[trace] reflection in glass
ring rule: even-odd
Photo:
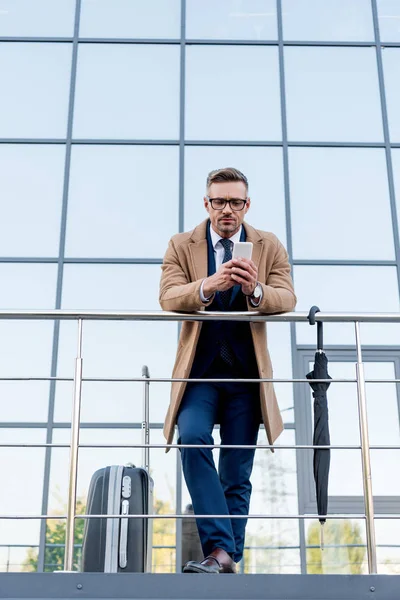
[[[188,46],[186,53],[186,124],[185,135],[187,139],[204,140],[281,140],[281,121],[279,92],[278,53],[275,47],[229,46]]]
[[[64,175],[65,146],[45,145],[19,145],[1,144],[0,149],[0,195],[2,199],[2,217],[0,221],[0,256],[34,256],[38,257],[57,256],[59,247],[60,222]]]
[[[190,39],[228,39],[233,40],[237,39],[258,40],[277,39],[277,25],[276,4],[274,0],[220,0],[216,3],[211,0],[186,0],[186,37]]]
[[[62,37],[73,36],[73,31],[76,1],[68,0],[37,0],[0,0],[0,36],[34,36],[53,37],[58,36]]]
[[[177,139],[179,134],[179,46],[169,45],[95,44],[84,44],[79,47],[73,136],[78,138],[157,139]]]
[[[375,48],[285,47],[285,65],[287,104],[288,132],[289,140],[314,141],[346,141],[369,142],[383,140],[382,123]]]
[[[0,68],[2,76],[2,93],[0,97],[0,137],[9,138],[62,138],[66,136],[72,49],[72,45],[65,43],[32,43],[0,42]]]
[[[371,4],[365,0],[327,0],[323,3],[319,0],[283,0],[282,4],[283,18],[283,35],[286,40],[356,41],[373,40],[374,38]]]
[[[67,256],[91,257],[137,257],[156,258],[164,255],[169,239],[178,229],[178,147],[145,146],[74,146],[72,153],[71,175],[68,208],[66,250]]]
[[[194,146],[185,148],[185,230],[190,230],[208,217],[204,207],[203,198],[206,194],[206,181],[208,173],[213,169],[231,166],[237,168],[245,174],[249,182],[249,195],[251,199],[251,207],[245,219],[255,228],[273,232],[286,246],[286,229],[282,153],[281,149],[275,148],[262,148],[233,146],[217,147],[199,147]]]
[[[400,536],[400,517],[398,520],[388,519],[387,520],[383,519],[375,520],[375,528],[377,549],[378,574],[400,574],[400,546],[399,542]]]
[[[379,149],[323,148],[289,148],[290,170],[291,210],[293,233],[293,253],[295,259],[394,259],[394,249],[385,152]]]
[[[384,48],[382,51],[385,83],[386,97],[388,116],[390,137],[392,142],[400,142],[400,116],[398,108],[400,101],[399,67],[400,55],[400,48]]]
[[[307,574],[366,574],[368,570],[366,546],[365,524],[363,520],[345,519],[328,519],[324,527],[324,551],[320,550],[320,525],[318,521],[305,521],[307,554]]]
[[[379,24],[380,40],[388,42],[395,42],[400,41],[400,6],[398,0],[377,0],[378,14]]]
[[[297,494],[296,463],[295,450],[279,450],[279,445],[295,445],[294,430],[285,430],[281,435],[276,443],[277,448],[272,460],[269,450],[257,449],[252,477],[253,490],[251,499],[250,514],[277,514],[296,514],[298,505]],[[246,531],[246,538],[245,545],[249,548],[244,555],[246,573],[296,573],[300,572],[298,523],[292,519],[276,519],[249,519]],[[267,443],[265,432],[260,429],[258,443],[263,444]]]
[[[309,311],[311,306],[316,305],[326,312],[399,312],[399,303],[396,267],[354,266],[294,266],[294,280],[296,293],[298,298],[297,311]],[[325,344],[355,344],[354,324],[350,323],[327,323],[324,327],[324,338]],[[303,323],[296,324],[297,342],[303,344],[316,344],[316,333],[315,328]],[[363,324],[363,343],[367,343],[364,333],[374,324]],[[372,335],[376,335],[376,330],[372,326]],[[385,289],[385,293],[380,292]]]
[[[80,23],[80,37],[132,38],[180,38],[180,0],[145,0],[105,0],[82,0]]]

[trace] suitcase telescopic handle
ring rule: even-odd
[[[149,387],[150,383],[148,380],[150,376],[148,367],[145,364],[142,368],[142,376],[144,379],[143,411],[142,432],[142,443],[146,445],[142,450],[142,465],[145,470],[149,473],[150,464],[150,449],[148,446],[150,440],[149,425]]]

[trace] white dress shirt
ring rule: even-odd
[[[215,232],[212,226],[210,226],[210,234],[214,252],[216,272],[223,262],[225,250],[221,242],[221,236]],[[229,239],[231,243],[231,252],[233,252],[233,244],[240,241],[243,226],[241,226],[238,232],[231,237]],[[205,297],[203,291],[204,279],[200,288],[200,297],[203,302],[207,302],[210,300],[211,296],[208,298]],[[255,302],[251,298],[250,301],[255,307],[260,303],[262,296]]]

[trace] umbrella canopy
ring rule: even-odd
[[[330,386],[330,382],[309,382],[313,391],[314,403],[314,426],[313,445],[318,446],[330,446],[330,441],[327,396],[327,390]],[[313,468],[316,491],[317,506],[319,515],[326,515],[328,511],[328,485],[330,462],[330,449],[314,449]],[[314,365],[314,369],[306,375],[307,379],[331,379],[328,373],[328,359],[322,349],[322,323],[318,323],[319,329],[318,334],[318,350],[315,355]],[[320,521],[322,526],[327,520],[323,517]],[[322,529],[321,531],[321,547],[323,547]]]

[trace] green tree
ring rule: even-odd
[[[175,548],[176,532],[176,526],[175,519],[154,519],[153,526],[153,544],[152,567],[152,571],[156,573],[170,573],[175,572],[176,552]],[[175,513],[172,506],[169,502],[154,498],[154,514],[158,514],[162,515]],[[165,548],[158,548],[155,546],[173,546],[173,548],[169,547]]]
[[[324,573],[337,574],[361,574],[363,571],[363,563],[366,550],[362,537],[360,525],[349,520],[336,520],[332,521],[327,521],[324,526],[324,551],[320,549],[320,526],[319,522],[313,523],[309,528],[307,534],[307,572],[310,574],[320,574]]]
[[[47,520],[46,529],[44,572],[50,572],[64,569],[65,541],[66,524],[65,519],[59,521],[55,519]],[[75,523],[75,538],[74,542],[75,546],[74,553],[73,570],[79,570],[79,566],[85,519],[77,519]],[[38,563],[38,549],[30,548],[27,553],[27,556],[22,567],[22,571],[37,571]],[[82,499],[78,499],[76,505],[76,514],[85,514],[85,506]],[[65,514],[68,508],[64,507],[64,510],[55,512],[55,514]]]

